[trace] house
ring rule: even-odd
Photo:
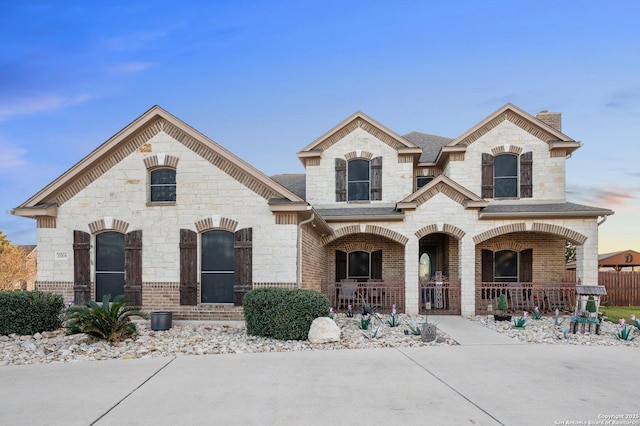
[[[296,153],[306,173],[269,177],[156,105],[13,211],[14,215],[36,218],[38,231],[38,289],[60,293],[77,303],[121,293],[147,310],[172,310],[175,319],[241,319],[243,295],[251,288],[271,286],[314,289],[325,293],[338,310],[363,299],[389,309],[392,304],[410,314],[425,312],[463,314],[482,313],[492,309],[499,294],[507,293],[514,309],[535,305],[550,309],[567,297],[577,283],[563,283],[565,241],[577,244],[577,278],[584,285],[598,285],[598,224],[613,211],[566,202],[565,162],[581,144],[561,132],[561,114],[544,111],[534,116],[508,103],[454,139],[416,132],[402,136],[358,111]]]

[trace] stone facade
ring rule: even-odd
[[[250,282],[240,283],[247,288],[273,286],[319,290],[336,281],[336,251],[372,253],[381,249],[382,282],[403,283],[406,313],[417,314],[419,307],[419,259],[426,249],[434,256],[432,267],[460,286],[459,312],[475,313],[475,288],[481,280],[482,250],[533,250],[533,282],[559,283],[564,277],[564,241],[577,243],[577,276],[583,284],[597,284],[598,220],[612,211],[566,203],[565,157],[581,145],[561,133],[559,113],[533,117],[509,103],[456,139],[437,147],[440,155],[431,159],[420,158],[424,149],[429,149],[429,134],[418,145],[358,112],[299,152],[307,173],[304,200],[291,188],[276,182],[158,107],[150,110],[16,210],[14,214],[38,218],[38,288],[63,294],[66,300],[73,299],[78,276],[74,247],[74,230],[90,234],[90,294],[95,299],[96,236],[103,232],[142,231],[141,279],[142,307],[147,310],[172,310],[176,319],[242,319],[241,297],[234,303],[201,303],[201,239],[204,232],[251,230]],[[519,158],[525,153],[531,157],[531,177],[518,170],[518,185],[530,178],[531,194],[506,199],[482,198],[484,181],[483,155],[513,155]],[[356,202],[338,201],[337,160],[347,163],[356,159],[381,162],[381,196]],[[180,229],[197,233],[196,305],[180,303],[185,280]],[[150,174],[160,166],[175,170],[176,201],[154,202],[150,200]],[[434,180],[416,191],[415,176],[435,176]]]

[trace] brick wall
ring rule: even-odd
[[[303,226],[302,233],[302,288],[311,289],[320,291],[322,281],[327,277],[327,253],[322,245],[319,235],[314,231],[310,224]]]
[[[553,235],[536,233],[523,233],[512,233],[493,238],[477,245],[475,249],[475,264],[476,270],[475,277],[477,282],[481,282],[482,267],[481,263],[482,257],[481,251],[484,249],[495,251],[502,250],[508,250],[521,251],[527,249],[533,249],[533,282],[563,282],[565,275],[565,239]]]

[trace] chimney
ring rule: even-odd
[[[536,116],[536,118],[553,128],[561,132],[562,131],[561,118],[561,112],[549,112],[546,110],[541,110]]]

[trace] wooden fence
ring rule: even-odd
[[[598,275],[598,284],[606,287],[607,295],[602,297],[601,303],[608,301],[615,306],[640,306],[640,271],[600,271]],[[570,270],[566,272],[566,281],[575,282],[576,278],[576,270]]]

